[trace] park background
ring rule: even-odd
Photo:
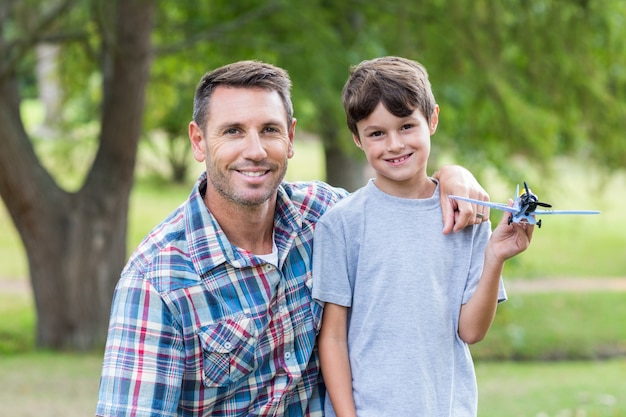
[[[323,179],[351,190],[363,184],[368,173],[346,130],[339,95],[350,65],[375,56],[394,54],[419,60],[427,67],[441,111],[439,130],[433,138],[433,169],[446,163],[459,163],[472,170],[496,202],[512,197],[515,185],[524,180],[556,209],[601,209],[601,216],[548,216],[529,250],[507,264],[505,274],[511,300],[501,306],[490,335],[472,349],[477,364],[481,416],[626,416],[626,294],[622,285],[626,272],[625,172],[626,80],[626,6],[623,1],[490,1],[434,0],[421,2],[325,1],[166,1],[28,0],[0,2],[0,192],[3,202],[0,221],[0,402],[4,416],[67,416],[93,414],[112,288],[129,253],[147,232],[186,197],[201,167],[191,161],[186,135],[195,84],[206,70],[238,59],[259,59],[287,68],[294,82],[293,98],[298,122],[295,156],[290,162],[287,180]],[[491,211],[496,222],[502,213]]]

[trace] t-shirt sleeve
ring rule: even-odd
[[[350,308],[352,301],[352,288],[349,276],[348,249],[341,228],[329,223],[320,221],[316,226],[314,238],[313,262],[312,266],[313,278],[313,298],[322,302],[328,302]]]

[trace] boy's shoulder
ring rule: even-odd
[[[321,218],[333,219],[332,218],[336,219],[342,217],[355,216],[363,213],[363,205],[365,204],[369,197],[367,189],[369,185],[366,185],[351,193],[339,201],[333,206],[327,210]]]

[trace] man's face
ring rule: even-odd
[[[278,92],[255,88],[234,88],[219,86],[214,91],[211,100],[206,128],[203,133],[195,122],[190,122],[189,133],[195,159],[200,162],[205,161],[208,175],[207,192],[208,198],[222,198],[237,204],[250,206],[259,205],[275,198],[277,188],[283,179],[287,168],[287,160],[293,156],[293,140],[296,121],[292,121],[289,126],[286,122],[286,112]]]

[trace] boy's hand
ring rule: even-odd
[[[468,225],[478,224],[489,219],[489,208],[487,207],[463,201],[449,199],[447,195],[456,195],[482,201],[489,201],[489,195],[478,182],[470,171],[460,166],[454,165],[443,167],[432,176],[440,181],[440,196],[444,226],[443,233],[448,234],[453,231],[458,232]]]
[[[494,229],[487,248],[488,254],[498,261],[503,262],[512,257],[526,250],[529,246],[531,241],[535,226],[524,222],[507,224],[511,213],[505,212],[496,228]],[[513,206],[513,200],[509,198],[508,205]]]

